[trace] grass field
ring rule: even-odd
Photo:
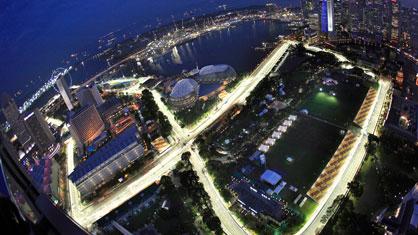
[[[356,88],[355,84],[342,82],[336,86],[327,87],[318,85],[310,96],[299,105],[298,109],[307,109],[311,115],[324,119],[338,125],[342,126],[352,122],[360,107],[368,89],[362,85]],[[335,96],[331,96],[330,92],[335,92]],[[322,88],[322,92],[318,89]]]
[[[335,127],[307,117],[300,117],[295,123],[270,150],[267,154],[267,167],[280,173],[288,184],[293,185],[299,189],[299,192],[306,192],[316,179],[333,154],[343,137],[340,133],[339,129]],[[287,157],[293,158],[293,162],[288,162]]]

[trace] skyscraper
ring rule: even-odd
[[[321,32],[325,33],[329,33],[334,32],[334,0],[322,0],[321,5]]]
[[[91,105],[98,106],[104,103],[104,101],[101,96],[97,88],[97,84],[91,84],[84,87],[81,87],[76,93],[77,98],[81,106],[84,107]]]
[[[309,14],[311,14],[314,10],[314,0],[302,0],[301,3],[302,7],[302,11],[303,15],[305,18],[309,16]]]
[[[26,117],[24,119],[26,127],[37,146],[42,152],[46,152],[47,151],[54,145],[55,141],[55,139],[45,119],[39,109],[35,109],[35,111],[30,114]]]
[[[72,103],[73,99],[71,93],[71,92],[65,80],[65,77],[63,76],[59,76],[56,82],[56,84],[61,95],[69,111],[73,110],[74,107]]]
[[[319,23],[320,23],[318,11],[318,5],[316,1],[312,0],[302,0],[301,2],[302,8],[302,12],[306,22],[312,30],[316,33],[317,33],[321,30],[320,29]]]
[[[17,139],[20,144],[25,152],[29,151],[32,145],[31,137],[30,136],[25,127],[24,121],[22,119],[20,113],[16,104],[12,98],[8,95],[3,93],[2,98],[2,111],[5,117],[11,128],[12,133],[17,136]]]
[[[399,13],[400,9],[399,8],[399,4],[398,0],[391,0],[391,42],[393,45],[397,45],[399,41]]]
[[[327,26],[328,28],[328,32],[333,32],[334,30],[334,0],[327,0],[327,18],[328,22]]]
[[[75,140],[77,144],[79,152],[82,152],[84,146],[92,142],[96,138],[104,131],[105,127],[104,123],[100,116],[100,115],[94,105],[92,105],[83,108],[77,113],[71,117],[69,124],[69,129],[72,136]]]

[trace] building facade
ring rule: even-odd
[[[51,148],[55,143],[56,142],[54,137],[44,117],[40,111],[38,110],[40,109],[35,109],[35,111],[30,114],[26,117],[24,119],[26,127],[30,134],[37,147],[43,152],[45,152],[52,149]]]
[[[83,107],[90,106],[90,105],[99,106],[104,103],[104,101],[101,96],[99,92],[96,84],[91,84],[84,87],[82,87],[76,92],[76,96],[82,108]]]
[[[69,123],[69,128],[71,135],[75,140],[79,149],[79,152],[82,152],[84,146],[90,143],[102,133],[105,129],[105,125],[102,119],[95,106],[91,105],[92,106],[85,107],[71,117]]]
[[[30,135],[26,129],[23,118],[22,118],[20,113],[16,104],[12,98],[6,94],[2,94],[2,111],[6,119],[10,126],[11,130],[14,135],[16,135],[18,141],[22,147],[25,152],[29,151],[33,145],[33,140],[31,140],[31,136]]]
[[[197,101],[199,97],[199,85],[195,80],[191,79],[182,79],[176,83],[171,92],[169,98],[169,102],[175,110],[182,110],[188,108],[193,107]]]
[[[67,107],[70,111],[74,109],[73,103],[73,98],[70,90],[65,80],[65,76],[61,76],[57,79],[56,84],[57,86],[60,94],[64,101]]]
[[[79,164],[69,176],[69,178],[76,186],[82,197],[90,195],[96,190],[114,178],[117,174],[125,169],[144,154],[144,150],[140,136],[135,125],[132,125],[97,151],[85,161]]]

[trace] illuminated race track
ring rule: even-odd
[[[151,163],[152,167],[151,169],[139,176],[135,176],[120,186],[114,189],[104,197],[99,198],[86,205],[82,204],[78,193],[73,185],[70,181],[71,214],[74,219],[84,227],[90,228],[93,223],[137,194],[159,179],[164,175],[171,171],[179,160],[182,153],[189,150],[195,138],[218,119],[224,113],[238,103],[242,103],[249,96],[251,92],[264,77],[266,77],[294,42],[286,41],[273,50],[267,57],[254,71],[250,76],[244,78],[234,90],[225,97],[220,105],[210,111],[210,113],[192,129],[181,128],[174,118],[172,114],[162,102],[157,92],[153,91],[153,94],[160,109],[168,118],[173,127],[173,136],[177,143],[173,144],[169,149],[156,158],[157,160]],[[202,177],[205,188],[209,188],[209,194],[214,205],[215,212],[221,219],[222,226],[227,234],[246,234],[243,228],[237,222],[230,211],[225,207],[223,200],[218,192],[213,191],[214,187],[212,181]],[[196,168],[202,169],[202,161],[198,155],[194,155],[201,160],[192,162]],[[74,152],[67,149],[67,157],[68,161],[72,161]],[[68,169],[70,173],[73,167],[70,162]],[[67,147],[71,147],[71,141]]]

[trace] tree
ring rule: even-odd
[[[306,50],[303,44],[303,42],[302,44],[301,42],[297,44],[295,48],[295,51],[297,55],[301,56],[305,54]]]
[[[376,154],[377,146],[375,142],[368,142],[366,145],[366,151],[368,155],[370,155],[374,156]]]
[[[168,176],[162,176],[160,180],[160,182],[163,188],[162,191],[163,194],[170,194],[175,191],[175,187],[170,177]]]
[[[214,215],[213,211],[210,209],[206,209],[203,213],[202,217],[203,221],[208,227],[210,229],[216,233],[217,234],[222,234],[221,222],[219,218],[218,217]]]
[[[181,156],[182,161],[187,161],[188,162],[190,158],[191,154],[188,150],[187,152],[184,152]]]
[[[363,194],[364,188],[363,190],[363,185],[360,184],[359,181],[355,180],[352,181],[348,183],[348,188],[354,197],[358,198]]]

